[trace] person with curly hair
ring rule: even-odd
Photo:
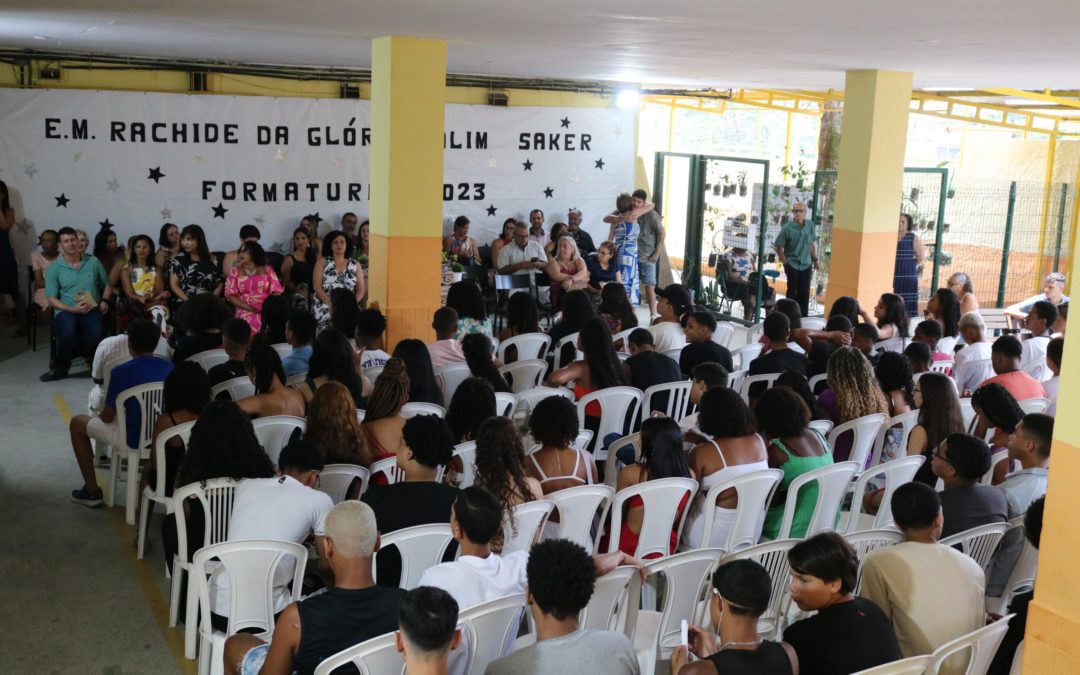
[[[759,400],[756,410],[758,430],[763,439],[767,439],[768,466],[782,470],[784,475],[767,512],[762,536],[774,539],[778,536],[783,521],[788,488],[795,479],[808,472],[833,464],[833,453],[823,435],[809,427],[810,413],[802,399],[791,389],[781,386],[767,390]],[[803,538],[815,508],[819,488],[815,483],[802,487],[798,494],[789,537]]]
[[[463,381],[456,390],[450,402],[445,418],[451,429],[456,444],[474,440],[481,424],[490,418],[496,417],[496,405],[494,392],[488,381],[477,377],[470,377]]]
[[[474,485],[485,489],[494,495],[501,505],[504,512],[519,504],[541,499],[544,493],[538,481],[527,473],[525,462],[525,450],[513,420],[509,418],[492,416],[481,424],[476,434],[475,475]]]
[[[257,339],[249,349],[244,360],[244,365],[248,375],[255,387],[255,395],[236,401],[241,409],[254,417],[263,417],[281,415],[304,417],[306,405],[305,396],[298,390],[286,387],[283,367],[279,355],[275,349]]]
[[[317,391],[308,408],[306,429],[304,435],[305,440],[315,443],[320,450],[325,464],[349,464],[367,467],[379,458],[369,449],[358,419],[352,398],[345,386],[335,382],[329,382]]]
[[[638,662],[629,640],[622,634],[611,631],[581,630],[578,621],[580,612],[588,605],[599,572],[606,573],[608,569],[597,570],[597,561],[578,544],[565,540],[549,540],[534,545],[528,555],[525,574],[530,601],[530,610],[536,626],[536,642],[507,656],[490,662],[486,675],[516,675],[524,673],[559,672],[581,672],[593,675],[624,675],[638,672]]]
[[[841,347],[829,358],[826,375],[829,387],[819,395],[818,402],[828,414],[830,419],[837,425],[868,415],[878,413],[889,414],[889,404],[877,382],[869,360],[855,347]],[[854,438],[853,432],[841,436],[833,449],[836,461],[845,461],[850,454]]]
[[[475,333],[464,336],[461,342],[463,353],[472,376],[484,380],[497,392],[511,392],[511,389],[497,367],[492,352],[492,343],[490,338],[482,334]]]
[[[596,481],[597,471],[595,461],[590,454],[571,446],[579,431],[577,411],[573,403],[561,396],[552,396],[537,402],[528,421],[530,434],[541,444],[541,448],[529,455],[529,474],[537,480],[544,494],[575,486],[592,484]]]
[[[393,352],[393,357],[402,361],[408,374],[409,388],[408,401],[430,403],[442,406],[444,402],[442,391],[438,385],[434,373],[434,369],[430,351],[422,341],[410,338],[399,341]]]
[[[326,328],[316,337],[309,362],[309,367],[306,380],[296,388],[309,404],[317,389],[328,382],[338,382],[346,386],[353,398],[355,408],[366,408],[367,402],[365,398],[365,382],[356,369],[355,354],[347,336],[335,328]]]

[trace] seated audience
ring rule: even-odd
[[[999,384],[991,384],[979,388],[971,397],[971,404],[976,416],[972,433],[979,438],[986,438],[990,434],[989,442],[992,454],[997,451],[1007,449],[1009,437],[1025,414],[1023,410],[1009,391]],[[997,485],[1005,478],[1010,462],[1002,460],[996,464],[992,484]]]
[[[943,336],[941,324],[938,321],[931,319],[919,322],[916,326],[913,337],[914,342],[921,342],[927,345],[930,349],[932,362],[953,360],[952,354],[947,354],[938,350],[938,343]]]
[[[892,494],[891,509],[896,524],[904,536],[904,542],[870,552],[863,561],[860,587],[862,596],[878,605],[892,623],[902,658],[929,654],[944,643],[985,626],[984,591],[984,572],[976,561],[954,548],[938,544],[944,522],[938,493],[926,485],[914,482],[899,486]]]
[[[973,284],[969,275],[963,272],[957,272],[950,276],[947,282],[948,288],[954,292],[960,303],[960,310],[962,315],[973,312],[978,312],[979,306],[979,301],[974,291]]]
[[[442,392],[436,381],[431,357],[427,347],[422,341],[410,338],[399,341],[394,350],[393,357],[402,360],[408,375],[409,387],[409,402],[415,402],[432,403],[441,406],[445,404]]]
[[[519,335],[542,332],[539,323],[539,317],[537,301],[531,293],[515,293],[510,296],[506,306],[506,325],[499,333],[498,338],[501,342]],[[511,358],[508,352],[506,362],[516,361],[516,348],[514,348],[515,358]]]
[[[768,467],[781,469],[784,475],[773,497],[773,504],[767,511],[763,535],[770,538],[778,537],[783,522],[788,488],[796,478],[811,471],[834,463],[833,454],[824,436],[809,426],[810,412],[801,398],[787,387],[774,387],[763,394],[756,409],[758,431],[767,442]],[[802,488],[798,494],[789,537],[800,538],[804,536],[814,511],[818,493],[818,485],[812,484]]]
[[[991,451],[984,441],[968,434],[951,434],[933,455],[933,472],[943,481],[944,489],[940,494],[941,508],[944,522],[941,536],[945,537],[987,524],[1007,521],[1008,504],[1003,492],[994,487],[978,484],[979,479],[990,469]]]
[[[459,263],[465,266],[480,265],[479,248],[473,238],[468,235],[470,222],[466,216],[461,215],[454,220],[452,233],[444,239],[443,252],[450,256],[454,256]]]
[[[175,366],[165,379],[162,397],[161,412],[154,425],[150,447],[155,448],[159,435],[172,427],[197,420],[210,400],[210,387],[206,373],[197,363],[185,362]],[[179,437],[175,437],[165,444],[164,494],[171,497],[177,473],[185,452],[185,444]],[[143,473],[138,492],[140,496],[147,486],[157,489],[157,452],[151,452],[148,463]]]
[[[582,214],[580,210],[572,208],[568,210],[567,221],[567,234],[573,238],[577,244],[582,255],[587,256],[597,252],[597,250],[590,234],[581,228]]]
[[[391,358],[375,382],[373,391],[368,401],[364,419],[361,426],[365,441],[375,460],[385,459],[396,456],[404,441],[402,434],[406,419],[401,415],[401,409],[409,399],[409,378],[405,371],[405,364],[399,359]],[[381,476],[375,476],[371,480],[375,483],[386,480]]]
[[[928,301],[926,307],[926,315],[928,319],[936,320],[941,326],[943,337],[957,337],[959,333],[959,320],[961,316],[961,302],[956,293],[950,287],[942,287],[937,290]]]
[[[541,444],[541,448],[528,456],[529,461],[528,470],[530,475],[537,480],[544,494],[575,486],[592,484],[596,481],[597,469],[593,457],[588,453],[571,446],[579,432],[577,411],[573,403],[561,396],[551,396],[538,402],[534,408],[529,419],[529,432],[536,441]]]
[[[309,371],[309,364],[313,351],[312,343],[315,337],[317,322],[309,312],[299,309],[291,311],[286,327],[286,341],[292,346],[292,350],[282,361],[283,368],[286,378]]]
[[[234,378],[245,377],[244,359],[251,342],[251,328],[247,321],[237,318],[230,318],[225,321],[221,328],[222,344],[224,349],[229,358],[226,362],[213,366],[208,372],[209,383],[212,387]],[[218,396],[229,397],[224,392]]]
[[[180,336],[177,340],[172,358],[173,363],[178,363],[198,353],[222,347],[221,327],[229,315],[228,306],[215,294],[204,293],[195,296],[180,307],[177,316]]]
[[[818,400],[811,389],[807,378],[800,373],[793,371],[782,373],[775,381],[774,386],[788,386],[802,399],[810,411],[812,420],[829,420],[829,414],[818,404]],[[827,386],[827,381],[816,383],[819,390]]]
[[[586,321],[595,317],[594,309],[591,301],[584,291],[578,290],[573,290],[568,292],[564,298],[560,317],[548,332],[551,342],[552,355],[561,340],[581,330]],[[561,356],[561,363],[568,363],[574,359],[574,346],[568,343],[562,347]]]
[[[990,368],[980,368],[973,365],[977,361],[988,361],[992,358],[991,349],[991,344],[986,338],[986,325],[980,313],[976,312],[969,312],[960,317],[959,323],[960,335],[963,340],[963,347],[954,356],[954,367],[953,372],[960,392],[973,392],[986,377]]]
[[[476,434],[475,473],[474,485],[483,488],[495,496],[504,512],[520,504],[543,498],[543,491],[538,481],[527,474],[525,462],[525,450],[515,424],[510,418],[491,416],[482,422]]]
[[[1010,620],[1008,630],[1003,638],[987,671],[987,675],[1007,675],[1011,673],[1016,650],[1024,639],[1029,605],[1033,598],[1035,589],[1031,588],[1014,596],[1007,611],[1016,615]],[[1045,506],[1045,495],[1031,503],[1024,515],[1024,536],[1035,549],[1039,549]]]
[[[870,414],[888,414],[888,402],[876,380],[871,364],[860,351],[852,347],[841,347],[829,359],[827,371],[828,388],[819,395],[818,403],[836,426]],[[854,438],[853,432],[840,435],[833,450],[836,461],[845,461],[849,458]]]
[[[454,337],[457,331],[458,317],[456,311],[448,307],[443,307],[435,311],[432,326],[436,334],[436,341],[428,345],[429,357],[432,363],[433,368],[439,368],[454,363],[465,363],[464,355],[461,350],[461,344]]]
[[[726,283],[726,290],[725,295],[733,300],[739,300],[743,306],[743,319],[749,321],[755,308],[757,287],[750,284],[750,277],[756,270],[756,256],[744,248],[733,247],[722,254],[719,259],[718,271],[723,271]]]
[[[698,422],[701,400],[706,391],[718,388],[727,388],[729,373],[721,364],[707,362],[696,365],[691,374],[691,387],[689,397],[690,403],[699,410],[686,416],[679,422],[681,428],[686,432],[688,442],[705,442],[707,439],[695,430],[698,430]]]
[[[493,254],[495,266],[500,275],[516,274],[530,274],[544,269],[547,264],[547,257],[542,244],[530,239],[529,232],[529,226],[522,221],[515,221],[512,240],[500,247],[496,255],[493,246]]]
[[[92,415],[100,413],[105,397],[107,384],[105,376],[111,374],[111,370],[106,372],[105,367],[107,363],[114,367],[124,361],[130,360],[130,352],[128,346],[127,332],[104,338],[99,344],[95,352],[90,372],[90,376],[93,383],[88,399],[88,412]],[[159,339],[154,351],[154,355],[162,359],[171,360],[171,348],[163,335]]]
[[[261,323],[261,328],[258,333],[265,343],[272,345],[283,344],[287,343],[285,332],[286,325],[288,321],[290,310],[289,301],[283,296],[279,294],[268,297],[264,302],[260,313]]]
[[[725,347],[713,341],[713,336],[717,326],[716,320],[711,313],[704,311],[696,311],[689,314],[685,331],[687,343],[680,354],[679,365],[684,376],[689,376],[695,366],[701,363],[712,362],[720,364],[730,373],[733,369],[733,363],[730,351]]]
[[[910,338],[909,327],[909,315],[903,297],[894,293],[884,293],[879,299],[874,309],[874,315],[880,340],[884,341],[893,338]]]
[[[103,494],[98,485],[94,465],[94,455],[91,439],[97,440],[115,448],[112,462],[118,460],[125,447],[140,447],[143,423],[139,401],[134,397],[125,401],[126,429],[120,426],[117,408],[119,395],[130,388],[151,383],[162,383],[173,369],[173,364],[154,355],[160,336],[160,328],[150,319],[135,319],[128,325],[127,340],[132,360],[117,366],[112,370],[102,410],[95,416],[75,415],[69,425],[72,448],[84,482],[81,488],[72,491],[70,500],[81,505],[93,507],[103,505]],[[130,480],[134,480],[135,473],[133,469]]]
[[[877,357],[875,345],[879,340],[879,334],[876,327],[871,323],[860,323],[853,326],[852,331],[852,346],[859,350],[872,364],[876,363]]]
[[[353,350],[346,335],[334,328],[328,327],[318,334],[315,340],[305,382],[296,387],[296,391],[301,393],[305,401],[310,402],[319,387],[331,381],[343,384],[351,394],[356,408],[366,408],[364,381],[357,372]]]
[[[226,274],[225,295],[226,300],[235,307],[236,315],[250,324],[253,331],[258,332],[262,330],[262,312],[265,302],[272,296],[280,294],[285,290],[273,267],[268,264],[264,250],[257,242],[245,242],[239,249],[236,261]]]
[[[748,370],[748,376],[788,372],[793,371],[804,375],[808,374],[808,362],[805,354],[800,354],[789,348],[790,322],[787,316],[781,312],[774,312],[765,317],[763,324],[764,335],[770,340],[770,348],[768,352],[751,361]],[[749,393],[752,402],[756,399],[768,388],[766,383],[760,382],[751,386]]]
[[[855,552],[846,540],[836,532],[822,532],[796,544],[788,552],[791,579],[790,588],[793,600],[802,611],[817,614],[791,624],[784,632],[784,641],[793,647],[798,657],[800,672],[824,675],[845,675],[901,659],[891,622],[874,602],[854,595],[859,563]]]
[[[1046,357],[1047,367],[1052,374],[1051,378],[1042,382],[1046,396],[1051,402],[1045,413],[1051,416],[1055,416],[1060,383],[1064,338],[1055,337],[1048,343]]]
[[[723,491],[717,498],[709,541],[702,542],[705,527],[704,514],[704,499],[710,489],[722,481],[768,468],[766,447],[761,437],[756,433],[754,415],[741,397],[731,389],[721,386],[704,392],[699,398],[698,427],[702,435],[701,441],[689,454],[689,466],[700,483],[700,490],[684,527],[683,541],[692,548],[725,547],[736,515],[738,496],[735,490]]]
[[[601,319],[593,317],[584,323],[579,333],[578,345],[584,359],[575,361],[551,374],[548,379],[548,385],[558,387],[572,382],[575,399],[580,400],[592,392],[611,387],[629,385],[629,380],[614,350],[611,334],[606,325]],[[593,401],[586,408],[586,426],[597,428],[602,411],[600,401]],[[598,439],[599,443],[607,439]]]
[[[554,235],[551,243],[552,249],[547,268],[547,275],[551,279],[550,290],[550,295],[552,307],[559,308],[563,294],[571,290],[581,289],[583,293],[588,286],[589,274],[586,263],[579,251],[577,245],[573,238],[565,235]]]
[[[387,323],[385,317],[378,308],[369,308],[359,312],[356,323],[356,332],[357,346],[363,351],[359,365],[361,369],[383,366],[390,356],[380,348]]]
[[[589,281],[586,291],[594,297],[600,296],[603,305],[603,289],[610,285],[622,285],[622,277],[616,261],[617,251],[614,242],[608,241],[602,241],[598,247],[595,256],[590,257],[586,260],[589,273]],[[627,298],[624,286],[623,296]]]
[[[913,341],[905,347],[903,354],[907,358],[912,374],[920,374],[930,372],[933,356],[930,346],[925,343]]]
[[[1055,272],[1045,275],[1041,293],[1009,306],[1005,308],[1004,312],[1007,316],[1023,321],[1034,306],[1036,302],[1043,301],[1048,302],[1056,307],[1069,302],[1069,297],[1063,294],[1066,278],[1064,274]]]
[[[476,333],[483,333],[489,337],[493,337],[491,321],[488,317],[485,305],[479,285],[473,280],[462,280],[451,284],[446,297],[446,306],[455,310],[458,315],[458,324],[454,338],[460,340],[465,334]]]
[[[923,455],[925,460],[916,473],[915,480],[931,486],[936,484],[937,479],[932,470],[934,451],[952,434],[965,432],[963,417],[954,384],[947,376],[939,373],[927,373],[921,377],[914,390],[914,401],[919,411],[918,420],[908,437],[907,455]]]
[[[345,288],[335,288],[328,292],[331,300],[330,313],[330,326],[342,332],[348,339],[355,352],[359,350],[360,346],[355,339],[360,312],[359,304],[352,291]]]
[[[367,468],[373,462],[380,458],[369,448],[358,420],[353,400],[346,387],[338,382],[328,382],[317,390],[308,407],[306,428],[304,432],[304,439],[312,443],[321,450],[322,461],[326,464],[350,464]]]
[[[605,321],[613,334],[638,327],[638,320],[631,304],[624,285],[620,284],[607,284],[599,291],[600,303],[596,310],[597,316]],[[617,346],[621,351],[625,351],[625,347],[620,340]]]
[[[807,356],[809,363],[809,376],[813,376],[826,373],[828,360],[832,353],[841,346],[844,346],[843,342],[824,338],[811,339]],[[830,335],[837,334],[851,336],[852,332],[852,325],[846,316],[838,315],[829,318],[823,331],[818,334],[823,335]],[[805,332],[805,328],[800,332]]]
[[[1053,328],[1058,316],[1058,309],[1048,301],[1037,301],[1025,317],[1025,327],[1032,333],[1022,343],[1021,369],[1040,382],[1050,377],[1046,362],[1046,353],[1048,344],[1052,336]]]
[[[498,267],[499,255],[503,247],[514,239],[514,231],[517,221],[513,218],[508,218],[503,223],[501,235],[492,241],[491,246],[491,262],[493,267]],[[526,225],[526,239],[528,229]]]
[[[462,350],[472,376],[484,380],[497,392],[511,392],[511,389],[497,368],[493,353],[491,338],[482,334],[471,334],[465,336],[461,341]]]
[[[451,430],[455,445],[474,440],[481,424],[485,421],[497,415],[494,392],[488,381],[477,377],[469,377],[460,384],[452,396],[445,418]]]
[[[446,591],[428,586],[421,586],[404,593],[399,607],[398,618],[399,627],[396,636],[396,647],[405,662],[405,671],[411,675],[443,675],[448,672],[449,652],[459,650],[463,633],[457,627],[459,605]]]
[[[894,352],[885,352],[880,358],[875,368],[875,375],[888,404],[888,414],[890,418],[909,412],[914,408],[914,393],[915,385],[908,361],[904,356]],[[899,427],[892,427],[886,433],[880,459],[881,463],[906,456],[907,449],[902,447],[903,433]]]
[[[685,323],[687,315],[693,309],[693,302],[686,287],[680,284],[671,284],[665,287],[656,289],[658,317],[649,328],[653,335],[655,348],[661,352],[677,349],[682,349],[686,344]]]
[[[709,601],[710,619],[715,632],[693,624],[689,628],[689,649],[681,645],[675,648],[671,658],[671,675],[708,675],[734,673],[757,673],[763,675],[792,675],[799,672],[799,660],[794,648],[789,643],[766,640],[758,633],[758,619],[768,608],[772,591],[772,583],[767,570],[755,561],[743,559],[731,561],[721,565],[712,575],[712,590]],[[688,664],[688,651],[702,660]]]
[[[360,501],[348,500],[334,507],[326,517],[325,531],[320,552],[320,563],[332,571],[334,586],[325,592],[289,605],[277,620],[270,645],[250,634],[239,633],[228,638],[225,645],[225,665],[232,675],[246,675],[252,673],[292,673],[311,675],[324,659],[360,642],[395,631],[398,624],[398,611],[404,591],[398,588],[376,585],[372,572],[374,552],[378,550],[378,533],[375,517],[370,507]]]
[[[1035,397],[1045,397],[1045,390],[1037,380],[1020,368],[1023,355],[1023,348],[1017,337],[1010,335],[1005,335],[998,338],[993,344],[991,351],[992,367],[996,375],[979,384],[979,388],[993,382],[1004,386],[1017,401]]]
[[[637,658],[628,639],[621,633],[580,629],[578,621],[580,612],[589,604],[597,574],[596,563],[580,545],[564,540],[552,540],[533,545],[526,564],[527,600],[536,628],[536,642],[490,664],[484,675],[516,675],[570,671],[589,673],[593,675],[636,675],[639,671]]]
[[[236,266],[241,252],[244,248],[244,244],[251,242],[258,243],[261,238],[261,233],[255,225],[245,224],[239,229],[239,237],[240,241],[238,249],[234,249],[226,252],[222,264],[222,269],[226,275]]]
[[[244,363],[248,376],[255,386],[255,395],[236,401],[243,411],[254,417],[263,417],[281,415],[304,417],[306,404],[304,395],[299,391],[285,386],[283,369],[277,351],[260,341],[256,341],[247,352]]]
[[[628,337],[627,346],[630,357],[623,361],[621,366],[632,386],[643,391],[654,385],[685,381],[680,370],[679,364],[667,355],[654,351],[653,337],[649,330],[643,328],[633,329]],[[665,410],[668,402],[667,394],[653,397],[652,402],[653,410]]]

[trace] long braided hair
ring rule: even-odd
[[[888,414],[888,403],[876,379],[869,361],[856,347],[840,347],[830,356],[827,367],[827,381],[836,396],[839,415],[838,424],[867,415],[878,413]]]
[[[402,407],[409,399],[410,382],[403,359],[394,357],[387,361],[382,372],[376,380],[372,393],[368,398],[365,413],[365,423],[399,415]]]

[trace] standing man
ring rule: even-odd
[[[589,233],[581,229],[582,214],[581,211],[575,208],[571,208],[568,212],[567,222],[570,236],[574,239],[578,246],[579,251],[583,257],[587,257],[592,254],[596,253],[596,247]]]
[[[113,295],[106,271],[96,258],[79,254],[79,239],[73,227],[63,227],[58,231],[62,255],[46,269],[46,295],[51,306],[56,310],[53,322],[56,341],[56,354],[52,369],[39,377],[42,383],[61,379],[67,376],[76,347],[90,360],[103,336],[102,314],[108,310],[107,300]]]
[[[816,247],[816,237],[813,223],[805,220],[807,208],[803,202],[796,202],[793,207],[793,219],[784,224],[774,244],[779,259],[784,266],[787,283],[786,296],[796,300],[804,317],[808,315],[810,290],[812,272],[818,268],[818,259]]]
[[[654,209],[640,215],[638,219],[639,232],[638,239],[638,266],[640,283],[644,287],[651,318],[658,315],[655,289],[657,284],[657,262],[664,249],[664,245],[666,234],[660,213]],[[637,189],[632,194],[635,209],[641,208],[647,201],[647,193],[641,189]]]

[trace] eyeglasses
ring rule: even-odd
[[[950,465],[954,464],[946,457],[939,452],[941,451],[935,451],[932,456],[932,458],[940,460]]]
[[[806,209],[793,209],[793,212],[796,213],[801,213],[806,212]]]

